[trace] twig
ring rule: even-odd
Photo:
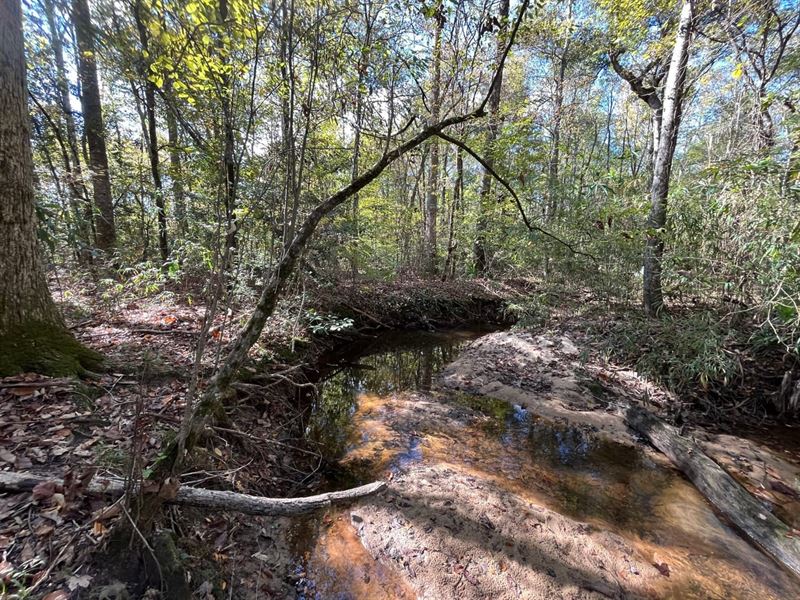
[[[454,587],[455,590],[457,590],[465,576],[466,572],[472,561],[472,556],[470,556],[469,559],[466,564],[463,568],[461,572],[460,576],[457,582]]]
[[[319,453],[314,452],[282,442],[268,438],[263,438],[235,429],[216,426],[212,426],[212,430],[229,433],[250,439],[254,441],[271,444],[291,449],[303,453],[318,457]]]
[[[386,329],[391,329],[391,327],[387,325],[383,322],[369,313],[347,303],[346,306],[351,309],[357,313],[362,315],[373,321],[382,327]]]
[[[147,329],[141,328],[139,329],[129,329],[128,331],[132,333],[148,334],[163,334],[167,335],[170,334],[174,334],[195,335],[201,332],[183,329]]]
[[[26,590],[28,594],[32,594],[36,588],[48,578],[50,574],[66,551],[71,548],[74,541],[81,533],[82,531],[87,525],[79,527],[78,531],[72,536],[68,543],[64,545],[54,560],[50,564],[44,572],[44,573],[40,575],[36,581],[31,587]]]

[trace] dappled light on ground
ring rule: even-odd
[[[685,480],[636,447],[599,436],[589,427],[544,419],[517,405],[465,393],[436,391],[436,376],[432,377],[434,391],[428,391],[428,363],[443,350],[436,348],[401,348],[360,359],[357,367],[343,370],[324,385],[320,403],[348,401],[346,436],[334,450],[341,456],[329,475],[339,484],[360,483],[388,475],[392,480],[391,491],[380,499],[368,500],[349,511],[331,513],[298,532],[299,566],[312,586],[346,586],[345,597],[366,598],[360,584],[347,587],[353,569],[371,579],[388,566],[398,571],[421,598],[460,597],[559,597],[786,598],[795,589],[790,578],[720,521],[700,494]],[[349,552],[352,561],[342,566],[327,549],[352,541],[354,527],[368,553]]]

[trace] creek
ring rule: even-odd
[[[334,489],[399,477],[425,466],[453,468],[484,489],[525,499],[598,530],[614,532],[662,574],[640,594],[619,590],[620,597],[698,598],[800,598],[797,582],[743,540],[719,517],[690,483],[647,451],[599,436],[589,428],[543,419],[520,407],[499,400],[436,389],[436,373],[457,356],[459,349],[485,331],[453,331],[445,333],[386,334],[372,343],[359,342],[330,360],[315,397],[306,435],[317,444],[324,458],[325,488]],[[377,558],[364,547],[347,508],[295,520],[290,541],[296,558],[294,577],[299,599],[339,599],[412,598],[418,595],[400,564]],[[629,572],[614,574],[622,588],[639,574],[632,565]],[[458,504],[474,501],[470,496],[451,499]],[[542,597],[522,591],[508,597]]]

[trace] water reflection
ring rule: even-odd
[[[409,390],[430,391],[434,375],[445,365],[455,359],[461,348],[471,340],[487,332],[469,330],[443,333],[400,333],[385,335],[371,343],[362,342],[345,347],[329,358],[323,379],[318,385],[318,391],[312,402],[312,411],[306,430],[307,438],[320,446],[326,458],[334,462],[344,456],[355,436],[353,417],[357,409],[359,396],[366,393],[382,396]]]
[[[643,453],[635,448],[600,437],[588,428],[556,423],[537,417],[524,408],[487,397],[460,394],[449,396],[447,400],[481,413],[488,418],[475,425],[479,431],[462,435],[458,452],[450,452],[453,456],[437,457],[469,464],[473,469],[504,478],[513,483],[516,490],[551,499],[561,512],[577,519],[604,522],[654,541],[660,537],[659,528],[653,526],[653,516],[662,493],[681,479],[673,472],[659,468]]]

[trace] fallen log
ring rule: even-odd
[[[800,536],[773,514],[756,498],[702,451],[694,441],[681,435],[676,428],[667,424],[648,411],[639,407],[630,407],[626,413],[626,421],[631,429],[645,437],[657,449],[667,456],[671,461],[719,511],[723,514],[751,541],[782,566],[800,577]]]
[[[173,504],[239,512],[252,515],[273,516],[290,516],[304,514],[322,508],[372,495],[386,488],[386,482],[378,481],[358,487],[345,490],[298,498],[271,498],[238,493],[185,486],[178,487],[177,491],[169,494],[165,501]],[[44,477],[26,473],[0,472],[0,492],[21,492],[32,491],[38,484],[57,480],[51,477]],[[91,493],[119,497],[123,495],[125,488],[123,480],[97,477],[89,483],[86,492]]]

